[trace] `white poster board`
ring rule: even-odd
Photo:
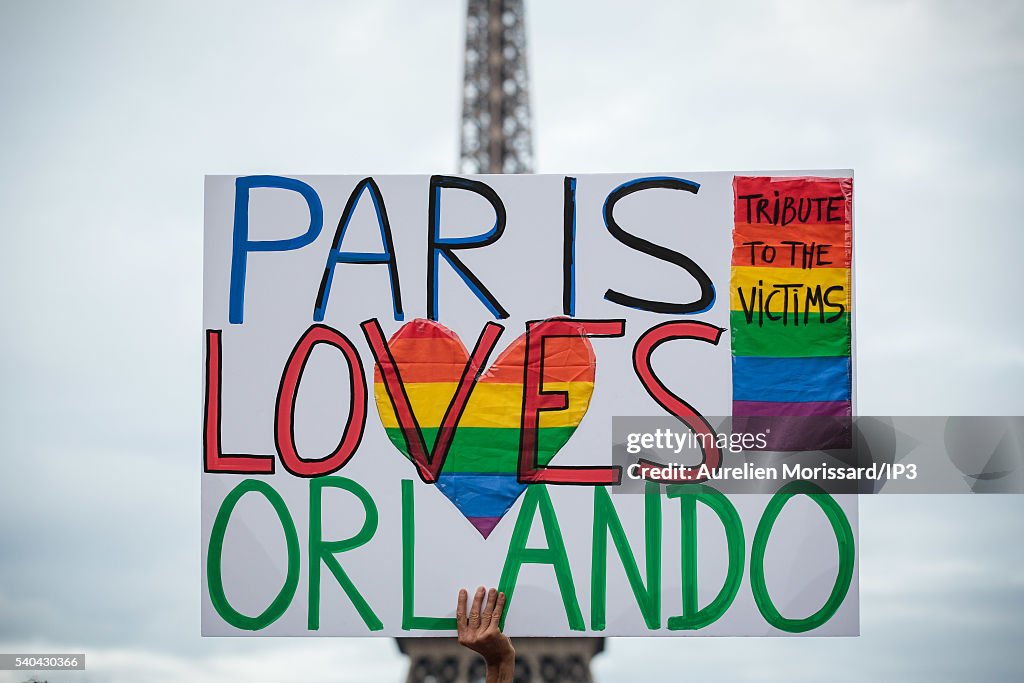
[[[850,414],[853,397],[851,294],[852,174],[846,170],[809,172],[474,176],[208,176],[205,215],[202,526],[202,630],[204,635],[438,636],[452,634],[457,589],[499,585],[508,595],[505,630],[513,636],[855,635],[859,631],[855,496],[760,494],[717,496],[695,485],[649,485],[649,495],[617,494],[613,482],[627,476],[612,463],[612,416],[664,416],[684,402],[701,416],[723,416],[776,403]],[[809,341],[791,337],[764,301],[781,275],[806,281],[804,290],[783,290],[811,320]],[[786,377],[800,374],[800,392]]]

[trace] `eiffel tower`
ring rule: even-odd
[[[465,173],[531,173],[533,168],[525,26],[523,0],[468,0],[464,70],[463,104],[460,135],[460,172]]]
[[[459,171],[466,174],[529,173],[533,171],[533,163],[523,0],[468,0],[464,70],[463,105],[461,121]],[[590,660],[604,649],[604,638],[514,638],[517,661],[514,683],[593,683]],[[483,659],[460,645],[453,638],[398,638],[398,648],[411,659],[406,683],[484,683],[485,669]]]

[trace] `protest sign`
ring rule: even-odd
[[[206,180],[202,484],[202,626],[204,635],[439,636],[453,633],[456,591],[495,584],[509,596],[504,625],[510,635],[853,635],[859,631],[856,500],[797,481],[756,494],[724,495],[687,467],[671,480],[649,478],[638,495],[619,493],[622,481],[664,464],[638,457],[636,468],[612,463],[612,417],[675,416],[680,432],[700,436],[700,464],[714,468],[728,449],[707,415],[768,419],[778,415],[853,415],[852,176],[843,170],[787,173],[676,173],[653,175],[396,176],[210,176]],[[826,431],[772,435],[768,428],[757,447],[778,452],[833,448],[845,437]]]

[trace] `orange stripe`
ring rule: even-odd
[[[468,352],[458,340],[453,338],[409,338],[392,339],[388,343],[388,347],[399,368],[405,382],[457,381],[468,361]],[[418,376],[425,373],[420,380],[407,376],[407,372],[412,372]],[[405,359],[416,359],[414,363]]]
[[[844,224],[817,224],[778,226],[740,223],[735,226],[733,236],[734,246],[732,261],[733,266],[765,266],[789,268],[803,268],[803,247],[782,243],[786,241],[797,241],[805,244],[828,245],[828,250],[820,255],[822,263],[818,264],[816,260],[810,264],[814,267],[851,267],[851,235],[849,226]],[[770,262],[764,260],[763,250],[767,245],[776,249],[774,261]],[[754,259],[751,263],[751,246],[743,243],[762,242],[763,244],[754,246]]]
[[[388,344],[404,383],[458,382],[467,362],[467,352],[454,338],[406,338],[393,338]],[[585,338],[559,338],[548,338],[545,342],[544,382],[594,382],[595,373],[592,358],[592,348]],[[523,383],[525,341],[519,337],[490,366],[481,381],[501,383]],[[379,369],[375,367],[374,382],[382,382]]]
[[[543,382],[594,382],[595,373],[591,345],[585,337],[551,337],[544,341],[544,369]],[[519,338],[502,353],[487,372],[485,381],[501,383],[522,383],[525,363],[525,339]]]

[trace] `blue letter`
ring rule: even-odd
[[[428,250],[427,259],[428,319],[438,320],[438,273],[439,257],[443,257],[496,318],[503,319],[510,316],[482,283],[461,261],[454,252],[461,249],[471,249],[492,244],[500,238],[505,227],[506,217],[504,205],[494,190],[482,182],[456,177],[434,175],[430,180]],[[487,232],[481,235],[457,238],[441,238],[440,233],[440,197],[442,188],[468,190],[485,198],[495,210],[495,225]]]
[[[229,320],[231,324],[241,324],[243,320],[244,296],[247,256],[249,252],[262,251],[287,251],[301,248],[313,242],[320,234],[323,224],[323,211],[321,201],[313,188],[299,180],[276,176],[248,176],[236,178],[236,186],[233,243],[229,301]],[[248,240],[248,219],[249,191],[253,188],[275,188],[295,191],[302,195],[306,201],[310,212],[310,226],[304,234],[288,239],[254,241]]]
[[[330,292],[335,266],[339,263],[388,264],[395,320],[403,320],[404,316],[402,306],[398,271],[391,231],[386,209],[379,188],[371,176],[359,182],[351,193],[343,212],[328,257],[315,306],[313,317],[315,321],[323,321]],[[350,252],[346,253],[341,251],[341,244],[355,208],[363,193],[368,188],[376,214],[384,249],[383,253]]]
[[[659,176],[639,178],[619,185],[606,198],[603,209],[605,225],[614,238],[627,246],[660,260],[675,264],[687,272],[700,285],[701,295],[694,301],[686,303],[655,301],[624,294],[611,289],[606,290],[604,298],[619,305],[640,310],[672,315],[703,313],[711,309],[717,299],[713,281],[700,266],[686,255],[639,237],[623,229],[614,218],[613,212],[615,204],[624,197],[639,191],[657,188],[686,191],[696,195],[700,187],[698,183],[680,178]]]

